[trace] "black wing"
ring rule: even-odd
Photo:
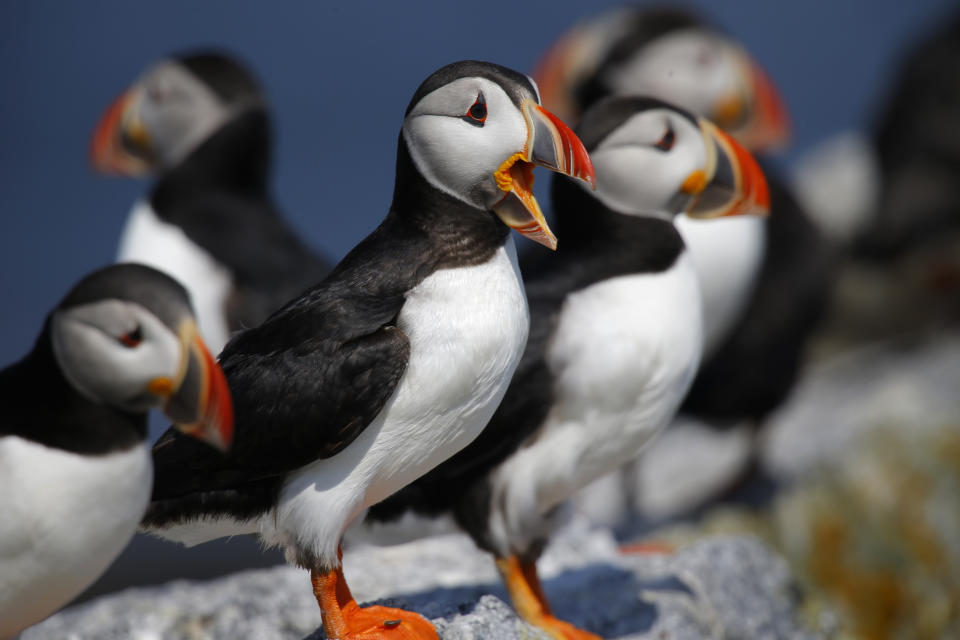
[[[151,524],[184,515],[184,511],[256,512],[269,504],[285,473],[321,458],[330,457],[349,445],[380,411],[394,391],[406,367],[409,355],[409,340],[395,324],[408,290],[424,277],[422,237],[406,237],[397,242],[389,241],[405,231],[390,226],[389,220],[345,258],[329,277],[314,289],[282,308],[261,326],[239,334],[225,347],[220,359],[233,395],[236,419],[234,444],[226,457],[206,445],[170,429],[154,447],[155,482],[152,507],[145,520]]]
[[[223,190],[211,190],[198,193],[178,206],[176,214],[191,240],[206,249],[214,259],[228,268],[233,278],[234,288],[225,310],[230,328],[235,330],[257,326],[286,302],[302,294],[321,281],[330,272],[330,265],[301,241],[276,210],[266,200],[246,197]]]

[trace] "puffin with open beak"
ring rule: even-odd
[[[266,544],[282,546],[289,561],[309,570],[328,639],[437,638],[433,627],[418,614],[382,607],[357,607],[342,573],[339,550],[343,530],[360,514],[467,446],[486,425],[505,392],[527,342],[529,315],[510,228],[552,249],[557,244],[532,193],[534,165],[544,166],[593,185],[595,178],[588,154],[572,131],[540,105],[535,85],[524,75],[488,62],[464,61],[441,68],[420,84],[407,109],[400,132],[393,202],[384,221],[319,284],[278,311],[264,323],[233,338],[220,356],[238,411],[234,445],[226,457],[215,455],[172,429],[153,448],[157,479],[144,527],[156,535],[190,545],[232,534],[257,533]]]
[[[327,260],[310,249],[286,223],[270,191],[271,133],[269,107],[253,75],[239,62],[220,52],[200,51],[176,55],[155,63],[110,105],[94,131],[90,156],[97,171],[112,175],[157,177],[147,196],[134,205],[121,236],[117,261],[145,263],[173,276],[187,288],[195,307],[201,332],[215,353],[220,351],[233,331],[256,325],[292,297],[312,286],[330,271]]]
[[[478,439],[454,457],[370,511],[367,521],[390,521],[411,510],[429,517],[451,513],[478,545],[492,553],[519,615],[559,639],[598,638],[553,616],[537,576],[536,561],[549,536],[558,506],[583,486],[637,456],[646,443],[673,417],[696,371],[702,344],[702,318],[696,271],[673,221],[680,212],[702,219],[766,213],[770,198],[763,174],[749,153],[716,126],[656,99],[619,97],[600,102],[586,114],[577,131],[596,168],[596,193],[568,179],[555,179],[552,193],[558,231],[564,241],[562,251],[533,260],[525,281],[531,312],[530,341],[503,401]]]
[[[31,353],[0,372],[0,548],[0,638],[11,637],[54,612],[92,583],[122,550],[133,535],[147,505],[153,477],[147,441],[147,411],[158,406],[176,423],[175,428],[219,456],[232,441],[232,404],[223,373],[198,335],[186,291],[171,278],[146,266],[115,265],[95,272],[80,281],[50,315]]]

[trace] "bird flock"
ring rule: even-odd
[[[190,546],[231,535],[254,534],[309,573],[328,639],[437,639],[433,625],[414,611],[356,604],[341,567],[343,537],[405,518],[450,518],[494,559],[518,615],[559,640],[598,638],[552,610],[540,583],[536,563],[571,498],[590,483],[631,463],[680,410],[721,428],[746,420],[757,428],[784,401],[800,369],[803,349],[826,308],[832,259],[828,243],[785,185],[752,156],[784,145],[791,131],[786,111],[770,79],[736,41],[687,12],[648,8],[620,10],[575,26],[546,51],[532,77],[490,62],[462,61],[440,67],[414,90],[401,122],[393,198],[380,225],[335,265],[296,237],[272,199],[269,182],[270,112],[255,78],[240,62],[219,51],[190,51],[155,62],[107,109],[94,131],[90,158],[99,172],[155,177],[147,194],[132,205],[114,264],[83,277],[50,312],[30,353],[0,373],[0,638],[11,638],[68,603],[107,569],[137,530]],[[534,169],[552,172],[549,222],[533,192]],[[173,424],[152,447],[147,438],[146,414],[156,406]]]

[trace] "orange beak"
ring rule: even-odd
[[[181,342],[185,355],[179,378],[179,384],[175,384],[164,409],[167,416],[174,421],[176,428],[186,434],[202,440],[222,451],[228,450],[233,440],[234,414],[230,392],[224,373],[205,345],[192,322],[188,322],[180,329]]]
[[[692,197],[686,213],[695,218],[709,218],[750,214],[755,215],[767,215],[770,209],[770,195],[766,179],[755,158],[730,136],[708,121],[701,119],[700,125],[707,151],[707,167],[703,170],[694,171],[684,182],[680,190]]]
[[[581,141],[571,129],[557,117],[532,100],[525,99],[522,106],[528,130],[528,137],[523,149],[507,159],[494,174],[498,187],[506,193],[502,200],[494,207],[494,211],[506,224],[520,233],[551,249],[555,249],[557,245],[556,238],[550,230],[540,207],[533,194],[533,166],[538,165],[563,174],[586,181],[592,188],[596,188],[596,176],[588,154]]]
[[[755,151],[764,151],[780,149],[786,146],[791,136],[791,126],[788,114],[783,101],[769,77],[757,63],[748,60],[749,87],[751,87],[754,105],[752,117],[746,125],[733,133],[745,147]]]
[[[149,138],[142,126],[135,122],[131,126],[129,113],[135,100],[134,90],[128,90],[119,96],[111,103],[98,122],[91,142],[90,155],[91,161],[95,169],[104,173],[119,175],[138,176],[149,172],[150,164],[142,157],[131,152],[128,146],[132,145],[138,149],[149,145]]]

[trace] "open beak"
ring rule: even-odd
[[[690,202],[686,209],[688,215],[695,218],[708,218],[749,214],[758,215],[768,215],[770,207],[770,196],[765,176],[753,156],[730,136],[708,121],[701,119],[699,123],[707,152],[707,165],[705,169],[692,172],[683,183],[681,191],[690,197]]]
[[[782,99],[769,77],[757,63],[743,53],[742,67],[744,75],[745,96],[727,97],[719,101],[710,117],[719,126],[728,131],[742,144],[747,148],[756,151],[781,149],[788,143],[791,133],[791,127],[788,115]]]
[[[174,381],[164,378],[157,378],[150,383],[149,390],[168,398],[163,411],[174,422],[174,426],[183,433],[197,438],[224,452],[229,449],[233,438],[233,406],[227,382],[223,372],[200,337],[195,325],[191,320],[183,324],[179,332],[182,349],[182,356],[178,380]]]
[[[504,223],[529,238],[552,249],[556,249],[556,238],[548,226],[538,203],[533,194],[533,166],[538,165],[563,174],[586,181],[592,188],[596,188],[596,178],[591,161],[581,141],[560,119],[530,99],[525,99],[521,105],[528,129],[528,137],[523,150],[511,156],[499,167],[494,176],[498,186],[505,194],[502,200],[494,206],[494,210]]]
[[[93,166],[99,171],[106,173],[133,176],[144,175],[150,171],[151,163],[147,160],[150,156],[151,140],[148,132],[136,114],[137,90],[131,89],[122,94],[112,102],[98,122],[91,143],[90,155]]]

